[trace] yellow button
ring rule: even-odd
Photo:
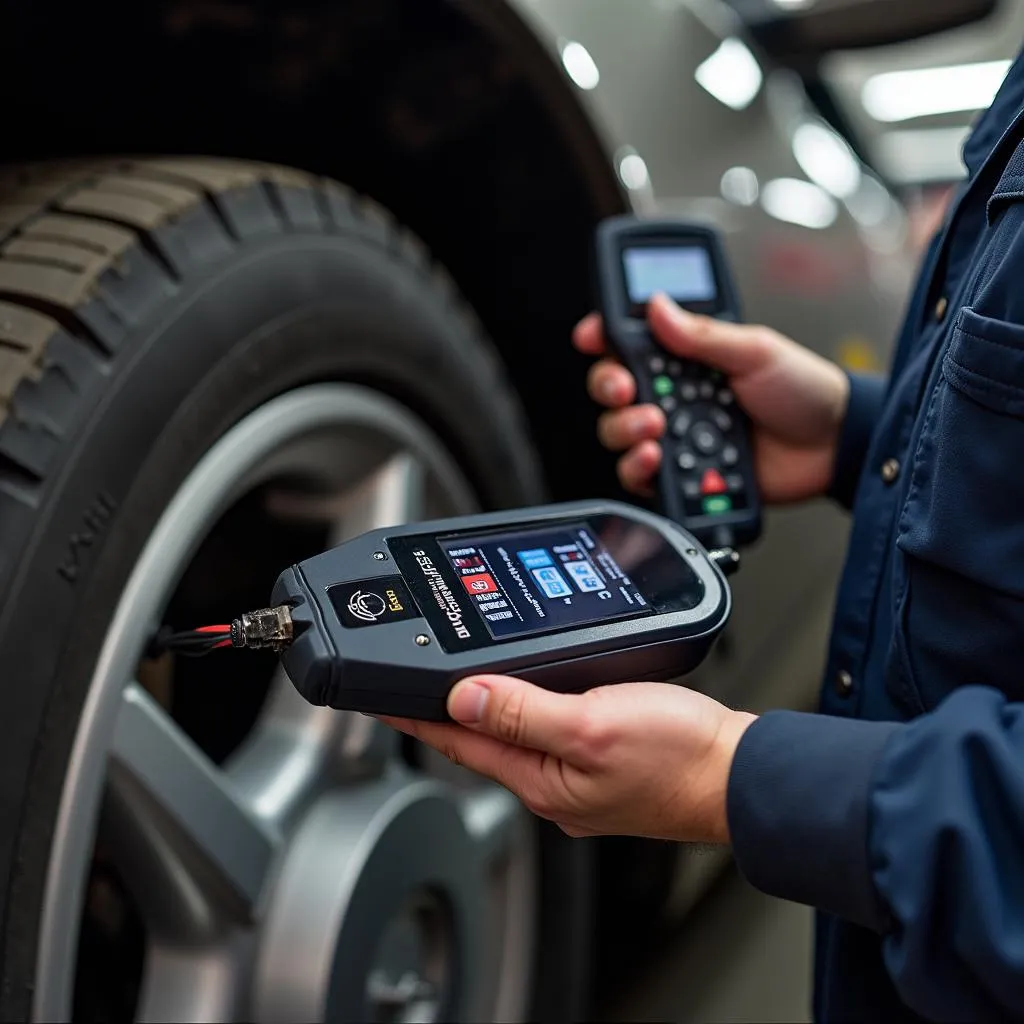
[[[853,680],[851,674],[844,670],[842,670],[837,673],[835,681],[835,689],[838,696],[847,697],[852,693],[853,687]]]
[[[888,484],[893,483],[898,478],[900,470],[900,463],[895,459],[890,458],[884,462],[881,471],[881,476],[883,481]]]
[[[948,301],[946,297],[942,295],[936,303],[935,312],[935,318],[937,322],[941,322],[944,318],[948,308]]]

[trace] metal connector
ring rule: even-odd
[[[292,642],[294,634],[294,626],[290,610],[286,605],[247,613],[232,622],[231,629],[232,646],[238,648],[282,650]]]
[[[710,560],[721,570],[724,575],[728,577],[732,575],[739,569],[741,560],[738,552],[734,549],[727,547],[712,550],[708,553]]]

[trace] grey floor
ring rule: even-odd
[[[676,1024],[724,1024],[728,1022],[784,1022],[800,1024],[809,1020],[812,919],[808,909],[768,898],[754,890],[730,869],[675,937],[662,945],[647,967],[637,972],[621,995],[600,1010],[599,1020],[607,1022],[672,1022]]]

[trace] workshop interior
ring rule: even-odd
[[[469,673],[501,671],[567,694],[638,678],[678,682],[740,709],[815,709],[849,520],[832,502],[770,508],[759,493],[749,424],[725,374],[666,354],[644,321],[655,293],[714,318],[771,325],[851,371],[885,371],[919,261],[965,172],[960,149],[1024,41],[1022,0],[155,0],[94,5],[9,0],[2,7],[4,123],[0,166],[0,1021],[227,1022],[810,1021],[812,911],[759,894],[738,874],[727,849],[621,837],[571,838],[501,788],[381,722],[381,715],[444,722],[449,689]],[[572,347],[573,326],[596,309],[611,350],[667,419],[665,454],[652,495],[628,494],[598,436],[599,409],[586,392],[591,361]]]

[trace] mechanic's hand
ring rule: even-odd
[[[767,327],[727,323],[689,313],[662,295],[650,302],[648,318],[653,333],[670,353],[708,364],[726,374],[738,401],[753,421],[755,463],[762,496],[769,503],[788,503],[822,495],[831,481],[837,443],[848,400],[848,380],[840,367]],[[601,441],[610,451],[625,452],[618,464],[619,479],[633,493],[649,494],[661,461],[660,439],[667,428],[664,413],[654,405],[634,406],[636,387],[632,375],[619,363],[607,356],[600,318],[596,314],[583,319],[572,336],[576,347],[586,355],[605,356],[592,367],[587,386],[592,398],[612,411],[603,413],[598,425]]]
[[[673,684],[637,683],[601,687],[579,695],[556,694],[517,679],[487,675],[463,680],[450,692],[448,711],[458,724],[436,724],[384,718],[384,722],[441,751],[453,761],[497,781],[516,794],[533,813],[553,821],[573,837],[614,834],[692,842],[727,843],[726,794],[729,773],[738,741],[755,716],[732,711],[707,697]]]

